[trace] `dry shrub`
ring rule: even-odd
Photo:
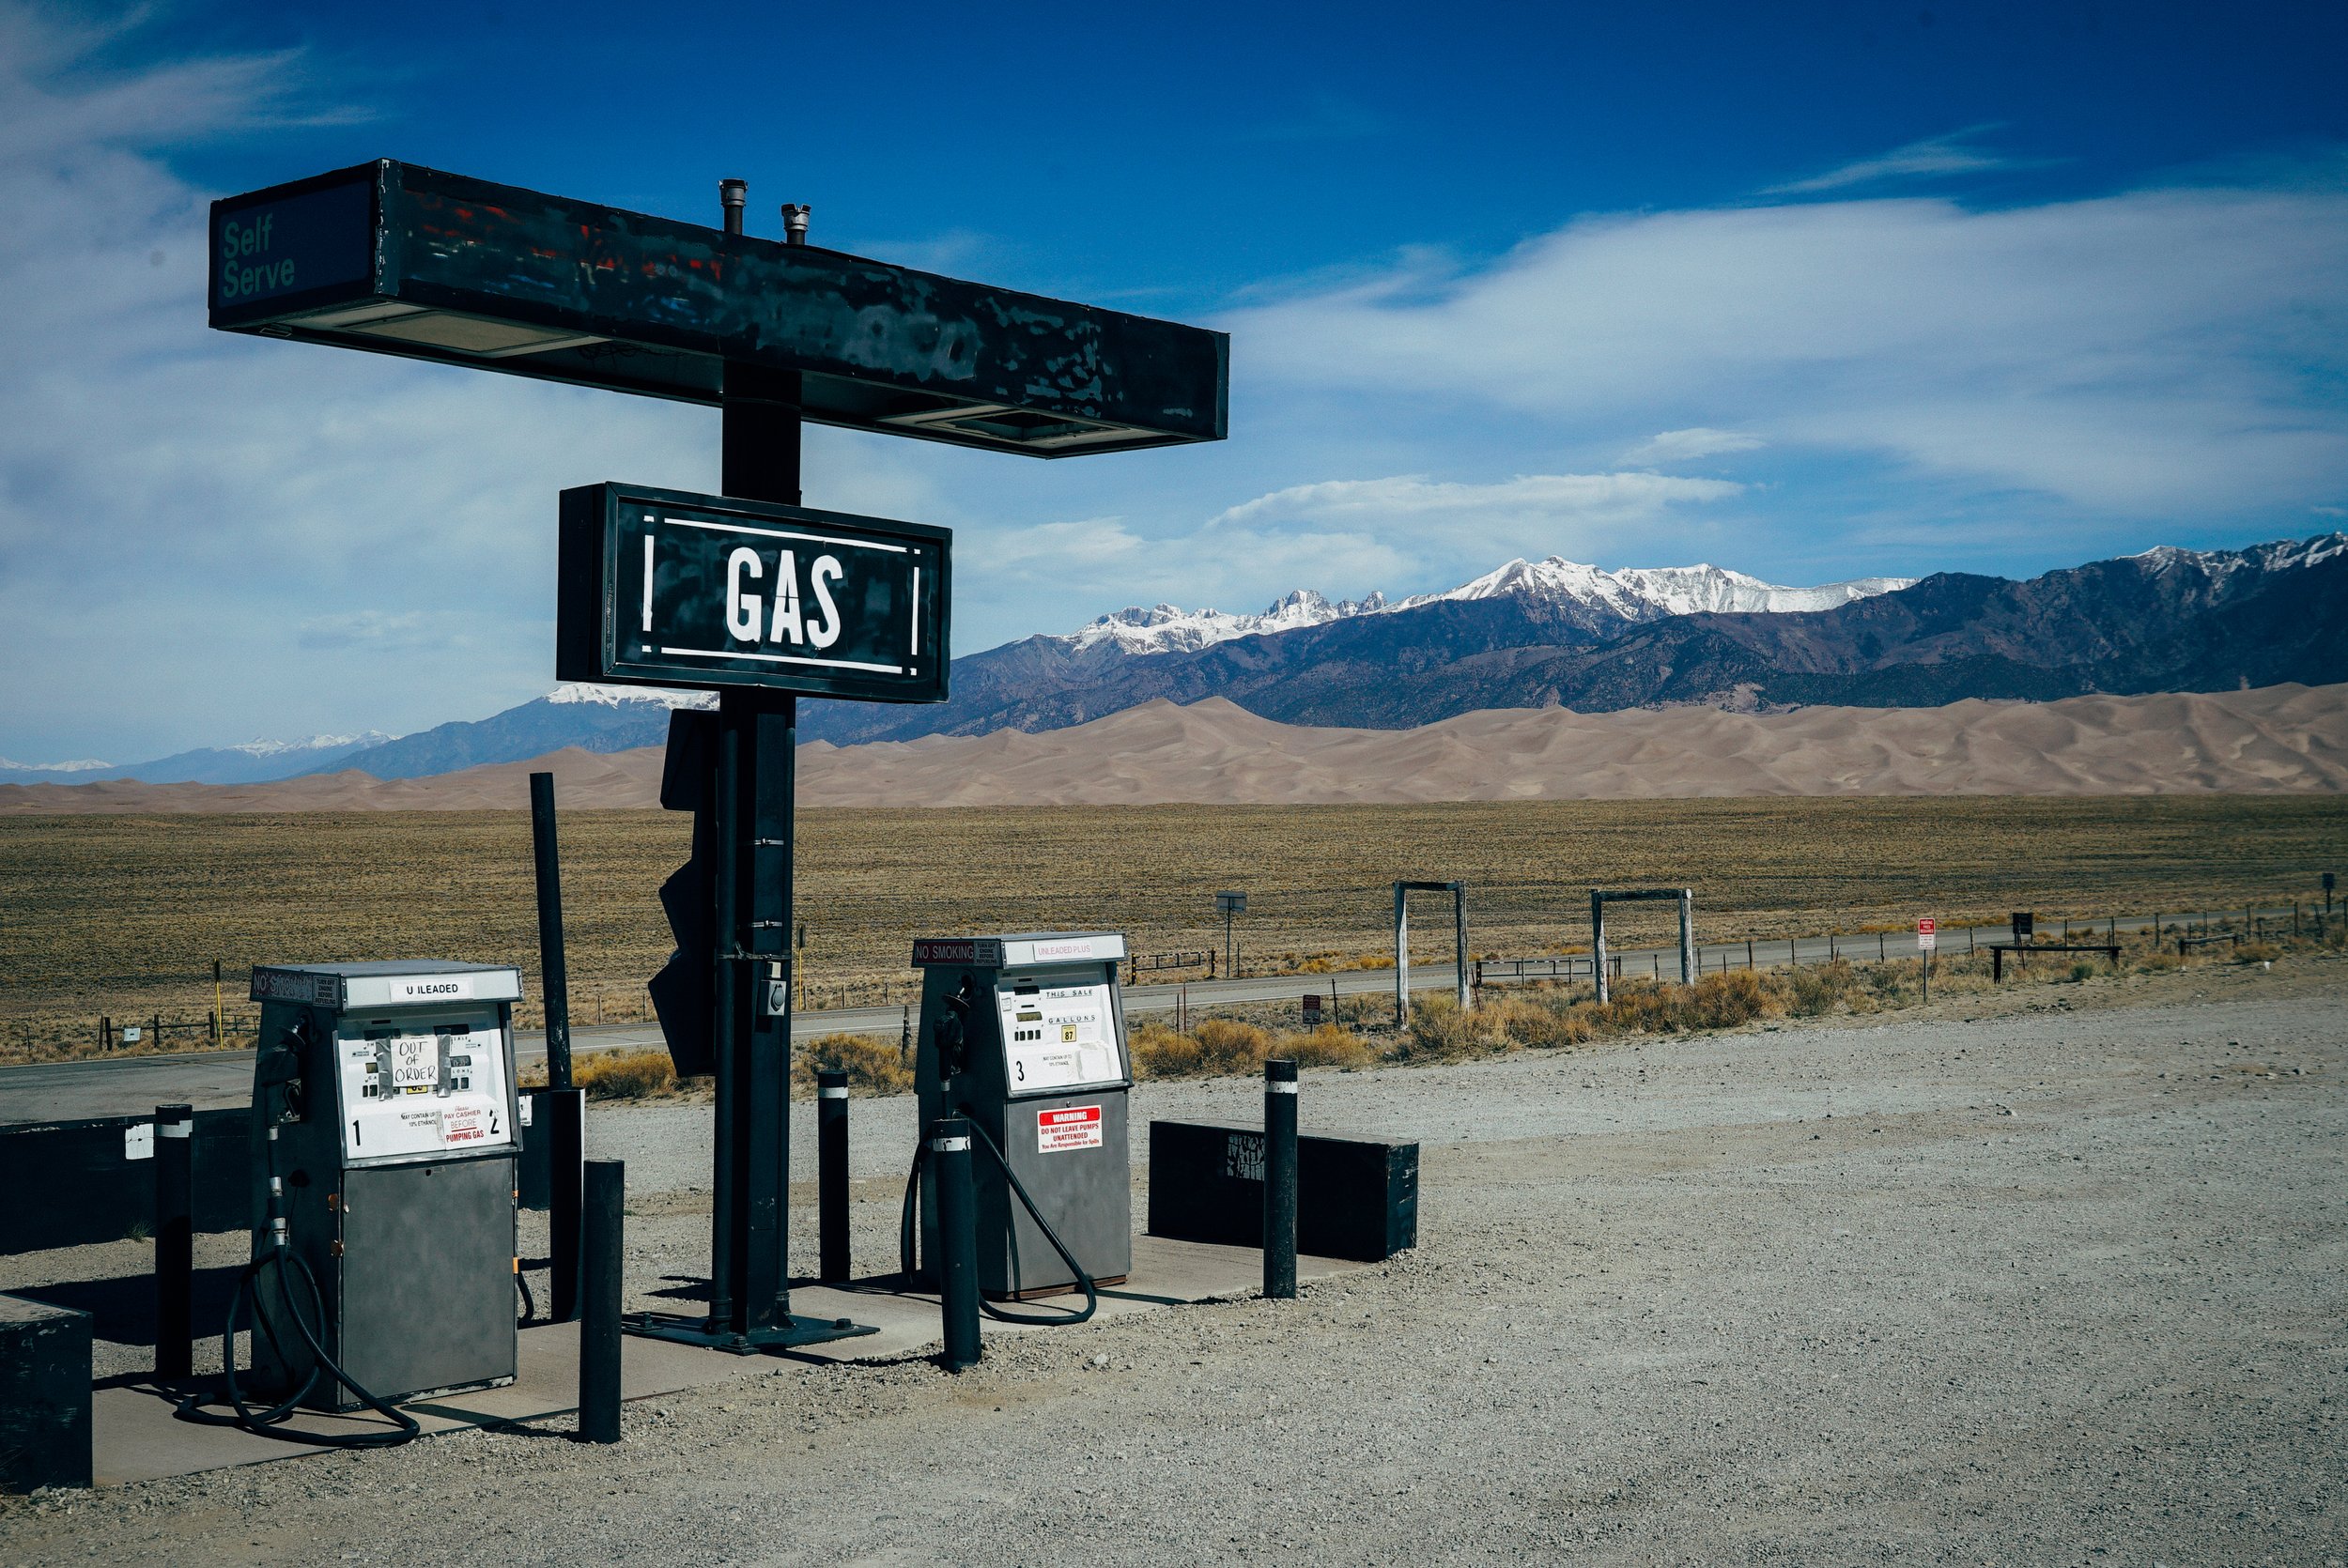
[[[676,1094],[681,1086],[666,1050],[603,1051],[576,1057],[572,1074],[573,1084],[590,1099],[631,1099]]]
[[[1596,1028],[1585,1013],[1558,998],[1537,995],[1492,996],[1477,1009],[1485,1021],[1481,1026],[1501,1036],[1511,1045],[1531,1048],[1554,1048],[1582,1043],[1595,1037]]]
[[[1151,1021],[1130,1030],[1128,1045],[1136,1077],[1151,1079],[1194,1076],[1200,1071],[1201,1053],[1197,1039]]]
[[[1850,962],[1838,959],[1830,963],[1793,970],[1786,976],[1789,993],[1786,1011],[1798,1017],[1812,1017],[1832,1012],[1839,1007],[1864,1005],[1865,993]]]
[[[1688,1007],[1695,1026],[1705,1028],[1735,1027],[1761,1018],[1780,1016],[1785,1008],[1782,998],[1758,972],[1730,970],[1704,976],[1695,983]]]
[[[847,1074],[851,1095],[884,1096],[906,1093],[913,1089],[914,1074],[910,1066],[902,1059],[898,1043],[862,1035],[835,1033],[795,1047],[793,1057],[794,1091],[803,1097],[813,1095],[817,1070],[844,1070]]]
[[[1208,1019],[1198,1023],[1193,1032],[1201,1052],[1199,1070],[1209,1076],[1260,1072],[1274,1038],[1270,1031],[1255,1024],[1222,1019]]]
[[[1359,1067],[1375,1059],[1371,1047],[1362,1037],[1334,1023],[1324,1022],[1307,1033],[1283,1036],[1272,1053],[1294,1060],[1299,1067]]]
[[[2243,944],[2234,950],[2233,958],[2235,962],[2246,963],[2270,961],[2284,955],[2284,947],[2273,942],[2254,941]]]

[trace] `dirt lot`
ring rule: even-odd
[[[2329,959],[2089,983],[1907,1013],[1428,1068],[1307,1075],[1306,1123],[1411,1131],[1427,1141],[1420,1249],[1283,1305],[1244,1299],[1028,1338],[956,1378],[920,1363],[837,1371],[780,1364],[767,1379],[630,1407],[628,1442],[601,1452],[544,1436],[462,1435],[368,1457],[330,1456],[0,1510],[0,1559],[16,1561],[640,1563],[1190,1562],[1250,1558],[1352,1561],[2334,1563],[2348,1556],[2340,1459],[2348,1398],[2348,1190],[2343,1187],[2346,961]],[[678,1103],[596,1114],[597,1150],[629,1159],[636,1295],[702,1254],[705,1109]],[[859,1264],[879,1266],[910,1107],[857,1102]],[[1144,1085],[1135,1116],[1247,1113],[1256,1086],[1229,1081]]]
[[[2096,917],[2305,900],[2348,831],[2348,797],[2016,797],[1526,802],[1377,807],[814,810],[800,813],[799,915],[809,929],[801,981],[819,1004],[903,999],[910,938],[979,930],[1115,929],[1146,954],[1221,947],[1214,891],[1249,891],[1236,940],[1256,971],[1284,955],[1388,956],[1394,876],[1467,880],[1472,948],[1518,956],[1586,942],[1589,886],[1693,885],[1707,940],[1902,928],[1919,913],[1985,923],[2016,909]],[[36,1041],[96,1050],[99,1021],[186,1023],[165,1044],[195,1048],[213,1000],[211,962],[223,960],[231,1013],[241,1013],[249,963],[429,955],[537,966],[527,813],[0,818],[0,1059]],[[672,944],[655,892],[688,851],[685,818],[649,810],[566,813],[562,827],[575,1020],[631,1020]],[[1672,941],[1670,909],[1630,905],[1609,916],[1617,947]],[[1450,913],[1430,897],[1417,910],[1417,950],[1429,960],[1449,955]]]

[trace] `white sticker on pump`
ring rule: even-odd
[[[1041,988],[999,993],[998,1001],[1008,1089],[1013,1094],[1121,1081],[1122,1072],[1110,1009],[1110,989],[1104,984]]]
[[[1039,1153],[1048,1153],[1103,1146],[1103,1107],[1095,1104],[1039,1111],[1037,1115]]]

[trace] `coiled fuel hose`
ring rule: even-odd
[[[273,1117],[267,1130],[269,1250],[250,1262],[241,1272],[226,1315],[222,1341],[222,1359],[231,1413],[206,1408],[219,1400],[199,1392],[178,1403],[177,1418],[204,1424],[237,1427],[255,1435],[327,1448],[363,1449],[395,1446],[422,1435],[418,1422],[362,1386],[327,1353],[310,1321],[325,1317],[321,1292],[308,1262],[291,1247],[284,1209],[283,1184],[278,1172],[278,1130]],[[308,1375],[281,1402],[257,1410],[247,1399],[237,1376],[235,1345],[240,1318],[250,1314],[255,1333],[265,1337],[280,1365],[288,1359],[268,1314],[260,1310],[259,1290],[264,1272],[273,1276],[281,1307],[313,1358]],[[284,1425],[323,1377],[349,1391],[362,1404],[394,1423],[392,1430],[349,1434],[321,1434]],[[295,1284],[310,1303],[305,1314]]]
[[[1082,1310],[1040,1315],[1009,1312],[981,1296],[979,1305],[989,1316],[1007,1323],[1041,1327],[1078,1325],[1089,1320],[1098,1309],[1099,1296],[1097,1284],[1043,1214],[1000,1150],[968,1106],[957,1110],[1003,1174],[1014,1194],[1046,1239],[1074,1273],[1086,1300]],[[917,1145],[901,1213],[900,1253],[901,1273],[909,1281],[916,1273],[915,1247],[916,1207],[929,1143],[925,1135]]]

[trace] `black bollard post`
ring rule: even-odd
[[[192,1376],[193,1215],[193,1107],[180,1104],[156,1107],[154,1155],[155,1191],[156,1376],[160,1381]]]
[[[549,1321],[561,1323],[579,1319],[582,1264],[581,1217],[584,1145],[584,1091],[559,1087],[542,1096],[539,1102],[547,1118],[549,1184],[548,1205]]]
[[[1263,1296],[1272,1299],[1296,1298],[1298,1068],[1294,1060],[1274,1059],[1266,1061],[1263,1247]]]
[[[928,1151],[938,1210],[937,1238],[940,1254],[935,1271],[940,1284],[944,1338],[941,1363],[950,1372],[976,1364],[981,1357],[975,1229],[976,1207],[969,1127],[963,1117],[941,1117],[930,1130]]]
[[[848,1101],[848,1074],[843,1070],[824,1069],[817,1072],[819,1278],[826,1283],[850,1280]]]
[[[622,1161],[588,1161],[584,1171],[582,1295],[579,1335],[579,1437],[597,1444],[621,1441],[622,1360],[621,1308],[624,1251],[625,1168]]]

